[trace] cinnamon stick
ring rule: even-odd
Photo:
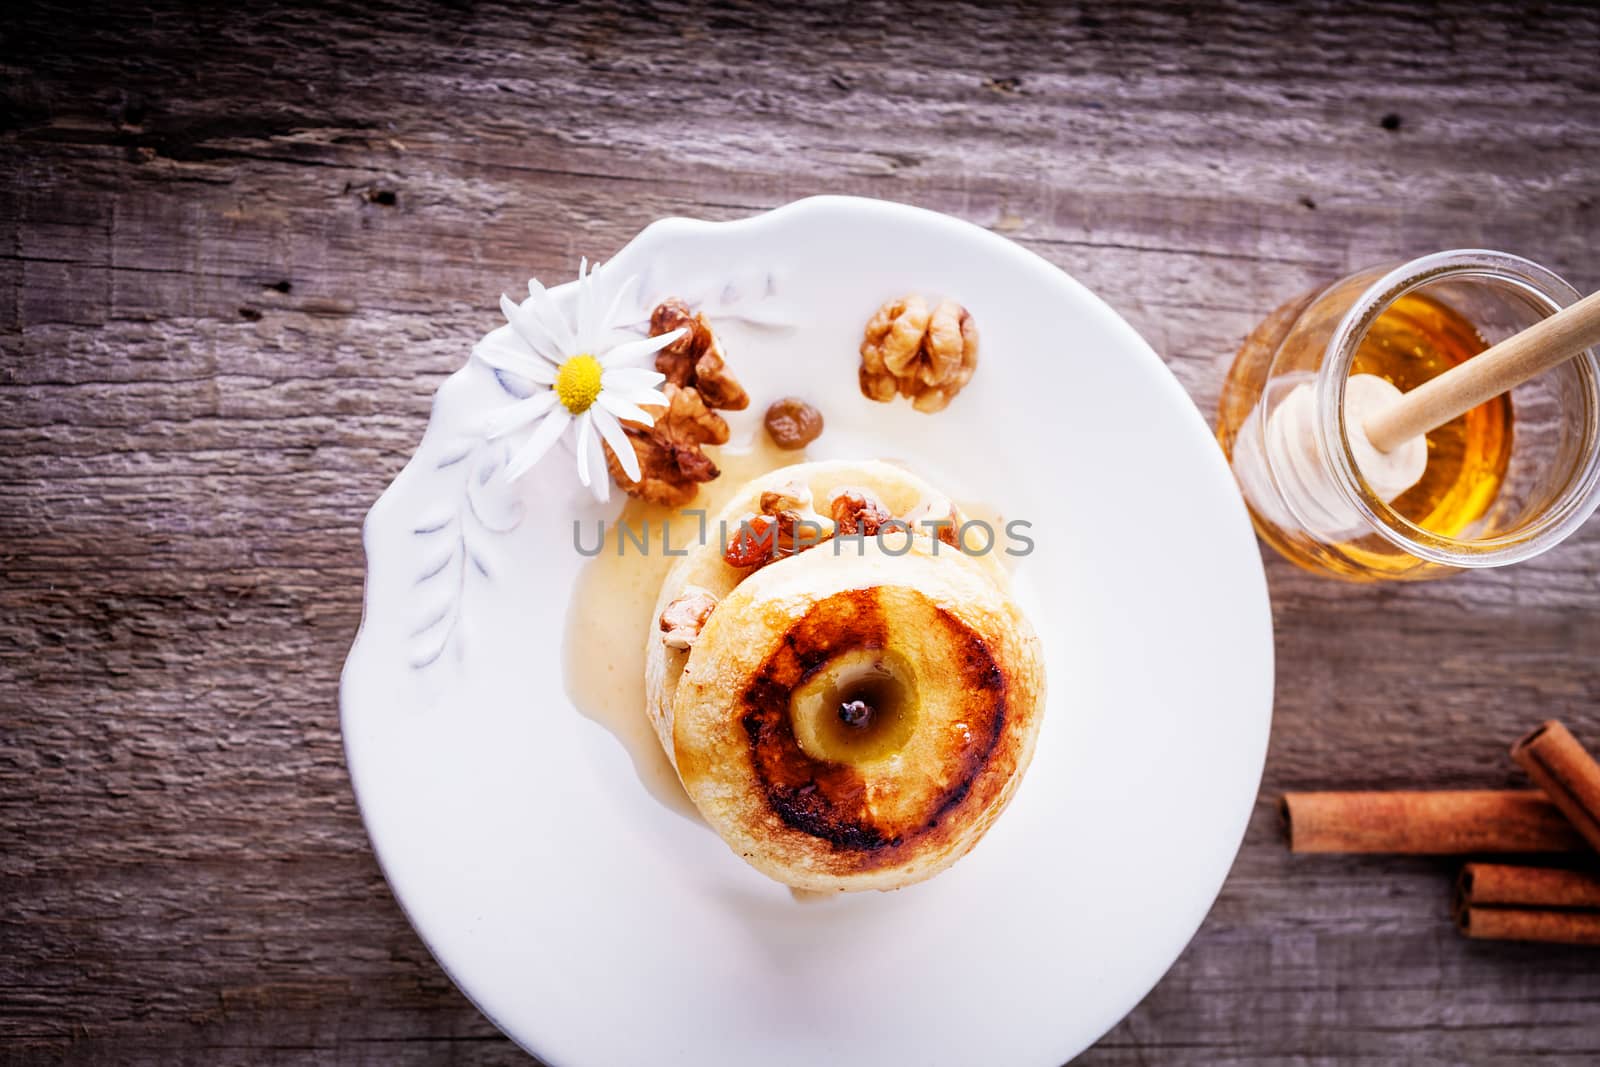
[[[1533,941],[1585,945],[1600,945],[1600,910],[1576,910],[1483,906],[1467,905],[1459,911],[1456,919],[1459,930],[1467,936],[1476,939]]]
[[[1474,863],[1465,864],[1457,883],[1458,908],[1469,906],[1508,906],[1600,909],[1600,876],[1580,871],[1491,863]]]
[[[1551,719],[1512,745],[1511,754],[1594,849],[1600,850],[1600,766],[1561,722]]]
[[[1531,853],[1566,852],[1581,849],[1584,843],[1555,806],[1537,790],[1464,790],[1424,792],[1326,792],[1285,794],[1282,807],[1288,828],[1291,851],[1302,853],[1380,853],[1441,855],[1471,853]]]

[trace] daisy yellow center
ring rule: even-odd
[[[602,368],[600,362],[592,354],[584,353],[572,357],[563,362],[558,369],[554,388],[558,398],[568,411],[575,415],[582,414],[593,404],[600,394],[602,385]]]

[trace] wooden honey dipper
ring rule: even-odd
[[[1486,401],[1562,363],[1600,342],[1600,292],[1596,292],[1420,385],[1386,407],[1369,415],[1361,425],[1370,443],[1384,454],[1446,423]]]

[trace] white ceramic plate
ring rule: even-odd
[[[1047,648],[1050,701],[1035,760],[1014,802],[972,854],[933,880],[898,892],[800,899],[739,861],[708,828],[647,788],[627,747],[567,699],[561,658],[570,591],[584,561],[573,548],[572,520],[615,514],[577,488],[571,456],[554,453],[514,487],[499,478],[504,452],[475,438],[479,418],[512,399],[492,372],[470,360],[439,389],[427,434],[413,459],[368,515],[366,615],[342,677],[342,729],[359,804],[385,874],[415,927],[459,987],[510,1036],[550,1064],[1061,1064],[1092,1043],[1143,998],[1197,930],[1235,856],[1257,789],[1269,731],[1272,675],[1270,614],[1258,551],[1232,478],[1200,414],[1149,347],[1094,294],[1034,254],[966,222],[889,203],[830,196],[726,224],[672,218],[650,226],[604,267],[605,277],[642,276],[645,302],[676,293],[704,303],[755,403],[734,421],[736,439],[755,433],[765,403],[788,392],[812,397],[828,421],[813,458],[901,458],[951,492],[1031,522],[1036,548],[1017,570],[1018,591]],[[908,291],[954,297],[974,314],[982,335],[982,362],[973,383],[939,416],[865,401],[855,386],[860,330],[879,303]],[[611,649],[571,650],[603,671]]]

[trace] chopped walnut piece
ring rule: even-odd
[[[723,552],[723,559],[731,566],[742,568],[757,568],[773,561],[797,554],[826,541],[833,534],[833,523],[810,510],[782,509],[744,516],[733,531]]]
[[[758,567],[777,558],[779,551],[777,546],[778,522],[774,516],[759,514],[743,516],[729,538],[723,552],[724,561],[731,566],[743,569]]]
[[[779,555],[792,555],[816,546],[832,536],[834,525],[830,520],[809,510],[784,509],[777,512],[775,516],[778,527]]]
[[[959,304],[943,299],[930,313],[922,297],[911,295],[882,305],[867,324],[860,350],[859,382],[862,393],[870,399],[886,403],[898,394],[912,399],[914,409],[926,413],[940,411],[970,380],[977,365],[978,335],[972,316]]]
[[[847,536],[875,536],[884,524],[892,520],[891,514],[875,496],[863,489],[848,487],[836,492],[831,500],[830,508],[837,534]]]
[[[834,535],[834,524],[831,519],[815,511],[813,507],[813,494],[808,484],[794,478],[773,490],[764,491],[760,497],[759,506],[761,513],[779,518],[781,543],[795,546],[796,552],[813,547]]]
[[[952,547],[960,547],[958,533],[959,514],[953,503],[945,497],[935,495],[923,498],[903,519],[916,533],[937,536],[938,540]]]
[[[742,410],[750,404],[748,394],[728,369],[721,344],[703,313],[694,312],[682,301],[674,298],[662,301],[651,314],[650,336],[658,336],[683,327],[687,332],[656,354],[656,369],[667,376],[668,381],[677,386],[696,389],[707,407],[714,410]]]
[[[663,642],[668,648],[687,649],[692,646],[718,602],[717,598],[707,590],[693,585],[687,585],[682,592],[662,610],[658,622]]]
[[[772,515],[786,509],[797,511],[810,510],[814,499],[811,490],[807,484],[796,479],[792,480],[773,490],[764,491],[761,495],[759,505],[761,513]]]
[[[605,449],[608,468],[619,485],[630,494],[668,507],[681,507],[691,502],[698,493],[698,484],[717,478],[720,471],[701,449],[705,444],[722,445],[729,439],[729,427],[723,417],[708,409],[696,389],[667,384],[663,387],[669,403],[665,408],[655,404],[644,408],[656,418],[651,427],[625,420],[622,425],[635,449],[642,473],[638,482],[629,479],[609,446]]]

